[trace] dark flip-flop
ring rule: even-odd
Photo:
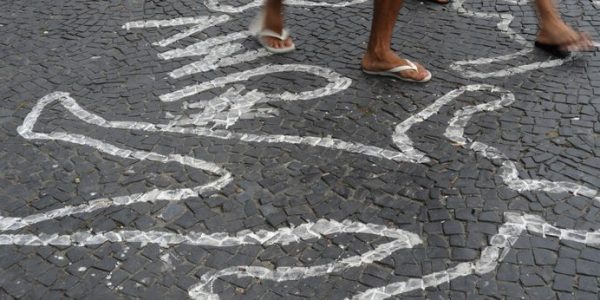
[[[577,42],[570,44],[551,44],[543,43],[536,41],[535,46],[557,57],[561,58],[565,58],[573,53],[582,52],[594,52],[597,46],[590,39],[586,34],[581,33],[580,38]],[[575,47],[581,44],[578,44],[584,40],[590,41],[593,45],[589,48],[583,47]]]
[[[451,0],[430,0],[428,1],[436,3],[438,4],[445,5],[451,2],[449,1]]]
[[[563,50],[564,45],[547,44],[536,41],[535,46],[543,50],[556,57],[563,58],[569,57],[568,56],[572,53],[569,51]]]

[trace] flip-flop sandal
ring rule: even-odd
[[[442,1],[438,0],[428,0],[431,2],[442,5],[445,5],[450,3],[450,0],[443,1],[443,0]]]
[[[408,65],[402,65],[383,71],[373,71],[367,70],[363,68],[362,71],[367,74],[374,75],[392,77],[401,80],[405,81],[410,82],[424,83],[429,81],[432,77],[431,72],[427,71],[428,75],[424,79],[420,80],[416,80],[409,78],[403,77],[397,73],[408,70],[418,71],[418,67],[414,63],[407,59],[405,59]]]
[[[289,32],[287,29],[283,29],[281,35],[275,32],[267,29],[264,29],[255,34],[259,42],[264,48],[270,52],[278,54],[287,53],[295,50],[295,44],[293,43],[289,46],[280,48],[276,48],[269,45],[264,39],[264,37],[272,37],[283,41],[287,40],[289,36]]]
[[[295,50],[295,44],[292,42],[291,46],[280,48],[276,48],[269,45],[265,42],[264,37],[272,37],[284,41],[289,37],[289,32],[285,27],[280,34],[270,30],[263,28],[265,21],[265,14],[261,11],[250,24],[249,31],[253,33],[257,38],[259,43],[269,52],[278,54],[287,53]]]
[[[542,50],[543,50],[556,57],[561,58],[565,58],[572,54],[571,53],[570,51],[564,50],[564,45],[560,45],[543,43],[537,41],[533,44]]]
[[[565,58],[569,56],[573,53],[580,52],[594,52],[598,47],[598,45],[590,40],[591,44],[589,48],[583,47],[577,47],[576,45],[584,39],[589,40],[584,34],[580,34],[580,39],[576,42],[572,44],[574,46],[569,46],[569,44],[549,44],[535,41],[534,45],[539,48],[549,53],[554,56],[561,58]]]

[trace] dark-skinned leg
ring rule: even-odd
[[[374,0],[374,10],[371,31],[367,51],[362,60],[362,66],[364,70],[371,71],[384,71],[399,66],[408,65],[407,61],[401,58],[391,50],[391,41],[394,28],[399,11],[403,4],[403,0]],[[407,70],[397,73],[402,77],[418,81],[422,80],[431,74],[422,66],[415,63],[418,67],[418,71],[412,70]]]
[[[592,46],[590,39],[584,34],[579,33],[573,29],[562,20],[552,0],[536,0],[536,6],[539,28],[536,41],[541,43],[551,45],[571,46],[583,50],[589,50]]]
[[[282,0],[265,0],[263,11],[264,15],[264,24],[262,24],[263,28],[261,29],[267,29],[279,34],[281,34],[284,27],[283,6]],[[287,38],[286,40],[282,41],[276,38],[270,37],[262,37],[263,40],[270,46],[274,48],[281,48],[288,47],[292,45],[292,38]]]

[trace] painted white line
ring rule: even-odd
[[[486,91],[498,93],[500,94],[500,99],[477,105],[464,107],[456,111],[453,118],[449,121],[449,125],[444,133],[444,136],[456,144],[464,145],[469,141],[468,138],[464,137],[464,130],[473,115],[476,113],[488,111],[494,111],[511,105],[515,100],[514,94],[506,89],[500,87],[482,84],[483,85],[472,85],[463,87],[454,91],[458,92],[453,96],[456,97],[467,91]]]
[[[235,65],[246,62],[258,59],[259,58],[269,56],[273,54],[265,49],[251,50],[238,55],[230,56],[233,54],[243,49],[242,45],[238,43],[227,43],[220,46],[216,46],[209,51],[203,59],[189,64],[177,69],[176,69],[169,73],[169,77],[176,79],[198,73],[210,71],[222,67]]]
[[[569,57],[562,59],[554,59],[546,61],[532,63],[514,67],[506,67],[498,71],[484,72],[466,70],[467,67],[472,66],[486,65],[510,60],[530,54],[534,50],[529,42],[522,36],[510,28],[510,24],[514,18],[511,14],[503,13],[492,13],[476,12],[468,10],[464,7],[465,0],[457,0],[451,2],[451,7],[460,14],[481,19],[498,19],[497,27],[500,31],[518,44],[526,48],[515,53],[488,58],[482,58],[471,60],[457,61],[451,64],[449,68],[459,73],[468,78],[479,78],[504,77],[544,68],[550,68],[559,66],[573,59],[573,57]],[[518,4],[525,4],[527,1],[518,1]],[[516,0],[510,3],[517,4]]]
[[[575,56],[571,56],[564,58],[538,62],[513,67],[509,67],[501,70],[484,73],[484,72],[466,70],[465,67],[470,66],[482,65],[509,60],[509,57],[514,58],[523,55],[531,53],[533,49],[527,49],[527,50],[504,56],[501,56],[493,58],[487,58],[479,60],[474,60],[458,61],[451,64],[450,69],[459,72],[464,76],[468,78],[478,78],[501,77],[505,77],[545,68],[551,68],[563,65],[565,62],[574,60]],[[490,61],[488,62],[482,62],[484,61]]]
[[[125,23],[121,28],[128,30],[132,29],[151,28],[170,27],[186,25],[194,25],[205,24],[209,22],[209,21],[215,17],[209,16],[198,16],[196,17],[185,17],[163,20],[145,20],[129,22]]]
[[[172,102],[180,100],[214,88],[222,87],[228,84],[247,80],[253,77],[275,73],[286,72],[302,72],[312,74],[323,78],[327,80],[328,84],[324,87],[311,91],[296,93],[291,93],[287,92],[277,95],[266,95],[269,97],[277,97],[283,101],[309,100],[334,94],[344,90],[348,88],[352,81],[329,69],[322,67],[298,64],[288,64],[284,65],[267,65],[244,71],[234,73],[205,82],[185,87],[177,91],[162,95],[158,98],[164,102]]]
[[[525,228],[525,225],[512,223],[510,221],[503,224],[499,229],[498,233],[490,238],[490,246],[485,247],[482,251],[479,259],[475,261],[462,263],[443,271],[429,274],[420,278],[412,278],[405,281],[397,282],[380,287],[369,289],[352,297],[355,300],[380,300],[416,290],[423,290],[429,287],[434,287],[449,282],[454,279],[472,274],[483,274],[488,273],[494,270],[499,262],[503,260],[519,237]]]
[[[596,247],[600,246],[600,230],[592,231],[565,229],[558,228],[548,223],[540,217],[535,215],[507,212],[504,217],[511,222],[521,224],[523,224],[527,230],[532,233],[540,234],[544,237],[549,236],[558,238],[561,240],[566,240],[592,246]]]
[[[510,104],[514,99],[514,95],[509,91],[502,88],[483,84],[465,86],[451,91],[439,98],[432,104],[424,109],[420,112],[410,117],[396,126],[393,140],[396,146],[404,153],[408,156],[419,162],[426,158],[425,153],[413,148],[412,140],[407,135],[407,131],[416,124],[421,122],[438,113],[441,108],[457,98],[467,91],[485,91],[498,92],[502,93],[500,102],[500,106],[495,104],[499,101],[483,104],[472,110],[469,110],[469,116],[474,113],[485,110],[489,111],[499,109],[506,105]],[[462,122],[451,122],[446,133],[448,138],[454,137],[459,138],[461,137],[468,120],[462,120]]]
[[[19,133],[29,139],[52,139],[90,146],[110,154],[122,157],[160,161],[178,161],[183,164],[194,165],[217,174],[221,169],[215,165],[180,156],[168,156],[140,151],[122,149],[87,137],[62,133],[35,133],[33,128],[44,107],[56,100],[77,117],[87,123],[104,127],[158,132],[162,131],[187,133],[192,132],[173,126],[140,122],[108,121],[83,109],[67,93],[53,93],[41,99],[19,128]],[[463,263],[444,271],[368,290],[355,296],[356,299],[381,299],[413,290],[438,285],[459,277],[474,273],[481,274],[492,271],[501,260],[524,228],[534,232],[538,223],[515,225],[514,219],[509,219],[490,240],[490,246],[484,249],[479,260],[468,263]],[[0,244],[35,245],[77,245],[81,246],[111,242],[126,242],[155,243],[164,246],[183,243],[197,245],[224,247],[241,243],[239,239],[232,241],[229,236],[220,238],[223,234],[212,234],[194,233],[186,235],[153,231],[147,232],[134,230],[93,234],[80,232],[70,235],[28,235],[0,234]],[[399,240],[385,244],[363,255],[313,267],[280,268],[273,270],[250,266],[229,268],[206,274],[199,283],[190,288],[190,297],[216,297],[211,290],[212,282],[219,277],[233,275],[241,277],[248,276],[279,281],[299,279],[326,274],[359,264],[367,263],[384,258],[402,247],[413,247]],[[404,143],[403,147],[413,145],[405,133],[414,125],[430,117],[451,101],[467,91],[487,91],[500,93],[500,99],[478,105],[468,106],[458,110],[450,121],[445,136],[456,144],[465,144],[471,141],[464,136],[464,128],[475,113],[496,110],[511,104],[514,100],[513,94],[504,89],[488,85],[471,85],[452,91],[441,97],[431,105],[396,128],[394,140]],[[558,183],[546,181],[520,180],[513,162],[507,160],[497,149],[478,142],[474,142],[466,146],[490,159],[501,159],[505,161],[500,173],[509,187],[519,191],[526,190],[554,192],[568,191],[588,196],[597,195],[595,191],[570,183]],[[122,200],[97,201],[81,207],[69,207],[53,211],[45,215],[41,214],[22,218],[3,218],[1,224],[3,230],[15,229],[46,220],[72,214],[81,213],[114,205],[125,205],[135,202],[138,195]],[[214,131],[204,128],[194,128],[205,135],[209,132],[216,135],[226,133],[221,138],[239,138],[246,141],[259,142],[302,143],[312,137],[255,136],[224,131]],[[583,235],[582,231],[564,230],[559,234],[563,238],[583,242],[598,242],[598,235],[594,232]],[[170,190],[164,196],[167,200],[184,198],[196,192],[192,190],[182,194],[172,194]],[[240,95],[241,88],[227,90],[224,98],[234,98]],[[301,235],[290,234],[287,240],[276,240],[276,242],[301,241]],[[147,201],[163,200],[158,194],[147,194]],[[541,233],[556,232],[554,228],[543,224]],[[321,235],[336,232],[327,226],[328,230],[320,230]],[[312,138],[310,144],[319,145],[318,138]],[[231,179],[226,177],[220,184],[227,184]],[[213,182],[211,188],[218,188],[222,185]],[[265,244],[266,240],[260,240],[256,243]],[[289,99],[303,98],[296,95]],[[352,232],[346,227],[344,232]],[[203,102],[196,107],[203,107]]]
[[[226,22],[231,18],[227,15],[223,15],[215,17],[210,17],[204,22],[200,24],[194,26],[188,29],[183,32],[173,35],[173,36],[155,43],[153,44],[163,47],[165,47],[175,42],[199,32],[200,32],[210,27]]]
[[[389,228],[382,225],[358,223],[346,221],[342,223],[329,221],[333,223],[311,224],[307,225],[302,232],[306,234],[310,234],[310,238],[315,238],[336,233],[358,233],[378,235],[394,239],[390,242],[379,245],[372,250],[359,255],[353,256],[326,264],[308,267],[280,267],[273,270],[256,266],[234,266],[214,272],[210,272],[203,275],[200,282],[190,287],[188,291],[191,299],[219,299],[218,295],[213,292],[213,282],[217,279],[224,276],[250,277],[279,282],[293,280],[298,280],[343,271],[347,269],[382,260],[389,256],[394,252],[401,249],[410,248],[422,243],[421,239],[415,234],[402,230]],[[297,235],[292,233],[288,235],[293,237]]]
[[[395,238],[403,245],[421,243],[420,238],[415,234],[398,229],[389,228],[382,225],[361,223],[348,221],[340,222],[334,220],[320,219],[315,222],[308,222],[295,227],[285,227],[272,231],[261,230],[254,232],[247,230],[243,230],[233,235],[225,232],[220,232],[209,234],[194,232],[184,234],[162,231],[149,231],[131,230],[113,231],[101,233],[79,232],[67,235],[51,234],[0,234],[0,245],[49,246],[76,246],[80,247],[98,245],[108,242],[117,242],[149,244],[157,244],[163,247],[181,244],[210,247],[230,247],[244,245],[267,245],[280,244],[285,245],[312,239],[318,239],[322,236],[337,233],[364,233],[375,234]]]
[[[496,267],[498,262],[502,260],[524,230],[531,232],[594,246],[600,245],[600,230],[590,232],[579,230],[559,229],[547,223],[539,216],[505,213],[505,223],[499,228],[499,233],[490,239],[490,246],[483,250],[480,259],[474,262],[463,263],[443,271],[427,275],[421,278],[414,278],[406,281],[393,283],[380,287],[370,289],[354,296],[353,299],[383,299],[420,289],[437,286],[457,278],[475,273],[484,274],[493,271]],[[487,158],[494,160],[504,160],[499,173],[505,183],[510,188],[519,192],[528,191],[535,191],[553,193],[560,193],[569,192],[575,195],[585,196],[596,201],[600,201],[600,192],[572,182],[554,182],[543,180],[519,179],[515,163],[509,160],[498,149],[479,142],[471,142],[464,134],[464,128],[476,112],[493,111],[508,106],[515,101],[514,95],[507,90],[489,85],[475,85],[465,87],[451,92],[442,97],[457,97],[465,91],[484,90],[501,93],[501,99],[486,103],[465,107],[456,111],[447,128],[444,135],[451,141],[457,144],[464,145]]]
[[[158,54],[159,58],[166,60],[174,59],[179,58],[196,56],[200,56],[208,54],[211,49],[215,46],[241,39],[244,39],[252,35],[249,31],[244,31],[240,32],[236,32],[229,34],[215,37],[202,41],[193,44],[186,47],[182,49],[175,49],[171,50]]]
[[[231,56],[237,52],[241,51],[245,48],[239,43],[231,43],[232,41],[246,38],[251,35],[249,31],[244,31],[226,35],[220,36],[196,43],[184,48],[174,49],[158,54],[159,58],[166,60],[191,56],[204,56],[201,60],[188,64],[169,73],[170,77],[175,79],[194,74],[214,70],[220,67],[235,65],[271,55],[273,54],[264,49],[252,50],[233,56]],[[168,20],[151,20],[131,22],[124,25],[123,28],[143,28],[186,25],[189,24],[198,24],[183,32],[176,34],[168,38],[152,44],[163,47],[167,46],[177,41],[214,26],[221,24],[230,20],[228,14],[215,17],[210,17],[183,18]]]
[[[226,13],[240,13],[246,10],[262,6],[264,0],[252,0],[248,3],[244,5],[236,6],[222,4],[223,0],[205,0],[204,3],[207,8],[212,11],[216,11]],[[335,2],[334,3],[322,1],[321,2],[301,0],[286,0],[285,5],[299,6],[310,7],[344,7],[364,3],[369,1],[367,0],[358,0]]]
[[[152,44],[165,47],[175,42],[216,25],[224,23],[230,20],[230,16],[226,15],[221,15],[219,16],[210,16],[188,17],[164,20],[144,20],[125,23],[122,27],[127,30],[133,29],[152,28],[169,27],[187,25],[196,25],[182,32],[174,35],[170,37],[154,43]]]
[[[13,217],[0,217],[0,230],[15,230],[33,224],[56,218],[82,213],[86,213],[113,206],[127,205],[138,202],[173,201],[178,201],[199,195],[207,191],[218,190],[232,181],[232,176],[228,171],[218,165],[191,157],[174,154],[165,155],[153,152],[126,149],[92,138],[83,135],[64,132],[39,133],[32,131],[41,113],[46,106],[54,102],[58,102],[79,118],[88,123],[111,129],[110,123],[98,116],[87,112],[76,103],[67,93],[56,92],[41,98],[25,118],[23,124],[16,129],[23,138],[30,140],[56,140],[90,147],[107,154],[127,159],[145,160],[163,163],[174,162],[211,173],[221,177],[209,183],[191,188],[172,189],[168,190],[154,189],[148,192],[110,198],[95,199],[86,204],[75,206],[67,206],[44,213],[34,214],[23,218]]]

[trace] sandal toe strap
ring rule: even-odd
[[[405,60],[407,64],[408,65],[403,65],[392,68],[385,72],[396,73],[403,71],[410,70],[417,71],[418,69],[416,65],[411,61],[407,59]]]
[[[261,37],[271,37],[276,38],[282,41],[286,40],[289,36],[289,32],[287,29],[283,29],[281,34],[279,34],[271,30],[265,29],[264,29],[258,33],[258,36]]]

